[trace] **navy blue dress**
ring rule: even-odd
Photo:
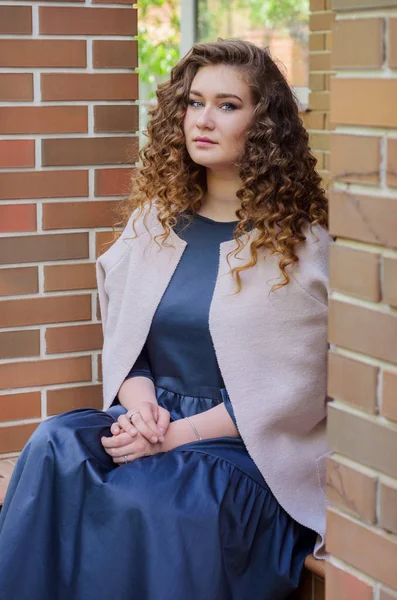
[[[279,505],[248,453],[241,439],[224,437],[186,444],[168,452],[142,458],[118,467],[104,451],[100,441],[119,414],[125,411],[116,400],[108,412],[89,409],[76,410],[48,419],[40,425],[23,450],[12,477],[0,519],[0,600],[192,600],[283,600],[298,586],[305,556],[313,550],[316,534],[293,520]],[[209,308],[217,275],[220,243],[232,238],[235,224],[217,222],[195,215],[190,225],[177,224],[178,235],[187,241],[187,247],[154,317],[145,347],[127,377],[143,375],[153,379],[159,404],[170,411],[173,420],[203,412],[223,402],[233,420],[234,415],[218,366],[208,327]]]

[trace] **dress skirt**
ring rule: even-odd
[[[169,452],[141,458],[117,467],[101,446],[100,437],[110,435],[109,427],[125,409],[117,404],[106,412],[90,409],[76,410],[45,420],[30,438],[16,465],[0,517],[0,600],[283,600],[298,586],[305,557],[313,550],[316,534],[293,520],[279,505],[248,453],[242,440],[225,437],[186,444]],[[214,388],[194,390],[198,395],[183,394],[180,380],[166,378],[156,382],[156,392],[159,404],[171,412],[172,421],[210,409],[226,399],[226,391]]]

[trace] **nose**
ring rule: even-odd
[[[197,118],[196,125],[199,130],[210,129],[208,130],[213,130],[214,128],[214,120],[212,114],[211,108],[210,106],[206,106],[200,113]]]

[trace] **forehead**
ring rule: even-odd
[[[228,93],[238,94],[242,99],[249,98],[250,93],[249,88],[241,72],[236,68],[225,65],[211,65],[209,66],[201,67],[192,81],[191,88],[204,94],[212,95]]]

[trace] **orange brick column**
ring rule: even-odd
[[[302,115],[304,123],[309,132],[311,149],[318,161],[317,169],[323,180],[323,185],[327,188],[329,184],[329,174],[330,130],[333,128],[329,121],[330,98],[330,79],[333,72],[331,66],[332,28],[335,15],[331,9],[332,0],[310,0],[310,8],[309,67],[310,71],[309,82],[310,93],[309,98],[309,111]]]
[[[331,299],[329,337],[331,348],[329,359],[329,393],[334,399],[329,408],[329,444],[335,453],[327,467],[328,496],[333,505],[328,512],[328,551],[333,555],[327,567],[326,600],[397,600],[397,25],[396,0],[332,0],[335,13],[331,66],[337,73],[331,81],[330,116],[336,130],[331,134],[331,176],[333,184],[330,194],[330,231],[337,239],[330,256]]]
[[[117,0],[118,6],[107,0],[84,1],[32,4],[0,0],[0,355],[0,454],[8,455],[20,450],[28,437],[43,418],[75,407],[99,406],[101,395],[99,353],[102,342],[101,326],[98,319],[94,264],[101,240],[108,239],[114,222],[114,205],[127,192],[131,166],[137,158],[138,139],[135,135],[138,120],[137,93],[137,47],[133,37],[137,31],[136,10],[124,0]]]

